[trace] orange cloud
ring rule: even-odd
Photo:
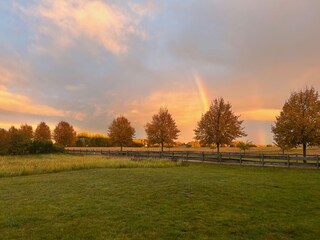
[[[202,100],[197,92],[198,91],[186,91],[182,89],[173,92],[167,91],[157,91],[144,98],[127,103],[123,108],[127,109],[124,113],[122,112],[113,111],[113,115],[124,114],[132,122],[134,126],[145,126],[145,124],[151,120],[152,116],[158,112],[160,107],[166,107],[173,116],[176,121],[178,127],[181,131],[180,135],[179,140],[184,141],[191,141],[194,135],[193,130],[200,119],[202,114],[202,109],[203,105]]]
[[[173,91],[157,91],[142,99],[133,101],[126,104],[123,108],[127,109],[124,113],[122,112],[113,111],[113,115],[124,114],[132,122],[134,126],[145,126],[146,123],[151,120],[152,115],[158,112],[160,107],[167,107],[169,111],[173,116],[178,126],[181,131],[179,140],[184,142],[193,140],[194,134],[194,130],[203,113],[203,99],[199,95],[196,89],[187,91],[183,89]],[[280,109],[254,109],[235,113],[241,115],[240,120],[262,121],[274,121],[276,116],[280,113]]]
[[[0,109],[5,111],[21,113],[36,115],[43,116],[53,116],[64,117],[68,116],[78,120],[82,120],[85,116],[84,114],[76,112],[64,111],[51,107],[44,105],[34,103],[33,101],[26,96],[12,93],[8,91],[5,87],[0,87]]]
[[[131,11],[126,11],[114,5],[97,0],[90,1],[84,0],[53,1],[49,0],[43,0],[41,4],[37,7],[32,9],[22,9],[27,13],[53,24],[57,28],[52,28],[47,24],[40,24],[39,30],[40,34],[48,35],[54,39],[56,46],[63,48],[70,46],[78,37],[84,37],[97,42],[107,50],[115,54],[120,54],[127,51],[129,38],[132,34],[144,38],[146,34],[139,28],[140,18],[147,14],[146,9],[141,6],[136,4],[131,6]]]
[[[11,72],[1,66],[0,67],[0,85],[5,85],[9,83],[10,81],[11,78],[12,80],[13,74]]]
[[[247,120],[262,121],[274,121],[276,116],[278,116],[279,115],[281,110],[279,109],[252,109],[254,110],[245,111],[240,113],[241,115],[241,119]]]

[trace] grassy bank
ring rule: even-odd
[[[77,170],[83,169],[102,168],[149,168],[158,167],[156,168],[171,167],[182,166],[182,162],[173,162],[160,160],[158,161],[150,161],[146,160],[138,161],[133,161],[128,158],[117,159],[100,156],[85,156],[57,155],[31,155],[27,156],[0,156],[0,177],[5,177],[38,174]]]
[[[1,239],[165,239],[317,239],[320,235],[320,172],[316,170],[286,169],[221,165],[192,164],[188,167],[150,168],[104,168],[26,176],[0,178],[0,225]]]

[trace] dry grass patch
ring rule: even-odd
[[[99,168],[157,168],[176,167],[185,165],[181,162],[174,162],[163,160],[147,160],[133,161],[128,158],[109,158],[101,156],[83,156],[61,155],[35,155],[31,156],[4,156],[0,157],[0,177],[18,176],[27,175],[58,172],[84,169]]]

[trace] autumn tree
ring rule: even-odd
[[[74,146],[76,141],[76,133],[72,125],[71,126],[68,122],[62,121],[58,123],[58,124],[54,130],[53,135],[54,141],[55,139],[56,144],[66,147],[67,146]]]
[[[223,144],[229,144],[235,139],[239,137],[246,136],[244,129],[241,125],[244,122],[238,118],[241,116],[236,116],[231,109],[231,105],[228,101],[226,104],[223,98],[219,98],[214,100],[211,105],[208,111],[204,114],[202,116],[201,120],[198,122],[197,127],[194,131],[195,133],[195,139],[200,141],[200,145],[207,145],[216,144],[218,154],[220,151],[220,146]]]
[[[51,132],[49,127],[45,122],[41,122],[37,127],[34,134],[34,138],[35,140],[44,141],[51,141]]]
[[[33,137],[33,130],[32,126],[31,126],[27,124],[24,124],[20,126],[20,129],[19,129],[22,134],[24,134],[24,135],[26,138],[31,140]]]
[[[272,131],[274,134],[274,141],[277,143],[275,144],[293,147],[297,147],[298,145],[302,145],[303,149],[303,156],[306,156],[306,150],[308,145],[312,145],[319,144],[320,134],[320,104],[319,95],[317,91],[312,87],[310,88],[306,87],[305,89],[300,91],[291,93],[290,97],[285,103],[279,116],[276,117],[276,121],[272,127]]]
[[[168,110],[164,108],[160,108],[159,113],[154,115],[153,116],[151,122],[146,124],[145,129],[147,135],[147,139],[150,144],[160,144],[161,146],[161,151],[163,151],[164,144],[170,145],[174,143],[174,140],[176,140],[180,131],[177,127],[175,121],[172,116],[168,111]]]
[[[131,125],[128,119],[122,116],[118,117],[119,118],[114,119],[108,129],[108,134],[112,143],[116,145],[120,146],[122,152],[122,150],[123,146],[127,146],[131,144],[133,140],[133,138],[135,134],[135,130]]]
[[[274,138],[274,144],[281,149],[283,156],[286,150],[287,151],[293,148],[294,146],[291,142],[287,140],[286,136],[282,131],[280,128],[284,126],[281,126],[281,123],[278,123],[277,126],[278,128],[274,134],[273,140]]]
[[[8,154],[14,155],[18,155],[29,154],[31,145],[32,143],[31,135],[30,126],[26,125],[23,125],[18,129],[13,126],[8,130],[9,137],[9,141]],[[32,131],[32,126],[31,129]]]

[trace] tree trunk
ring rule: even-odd
[[[162,141],[161,146],[161,152],[163,152],[164,144]]]
[[[219,143],[215,143],[217,144],[217,153],[220,153],[220,144]]]
[[[303,143],[303,154],[304,158],[306,157],[306,143]],[[305,159],[302,161],[305,163],[306,163],[306,159]]]
[[[120,147],[121,149],[121,153],[122,151],[122,149],[123,147],[121,143]]]

